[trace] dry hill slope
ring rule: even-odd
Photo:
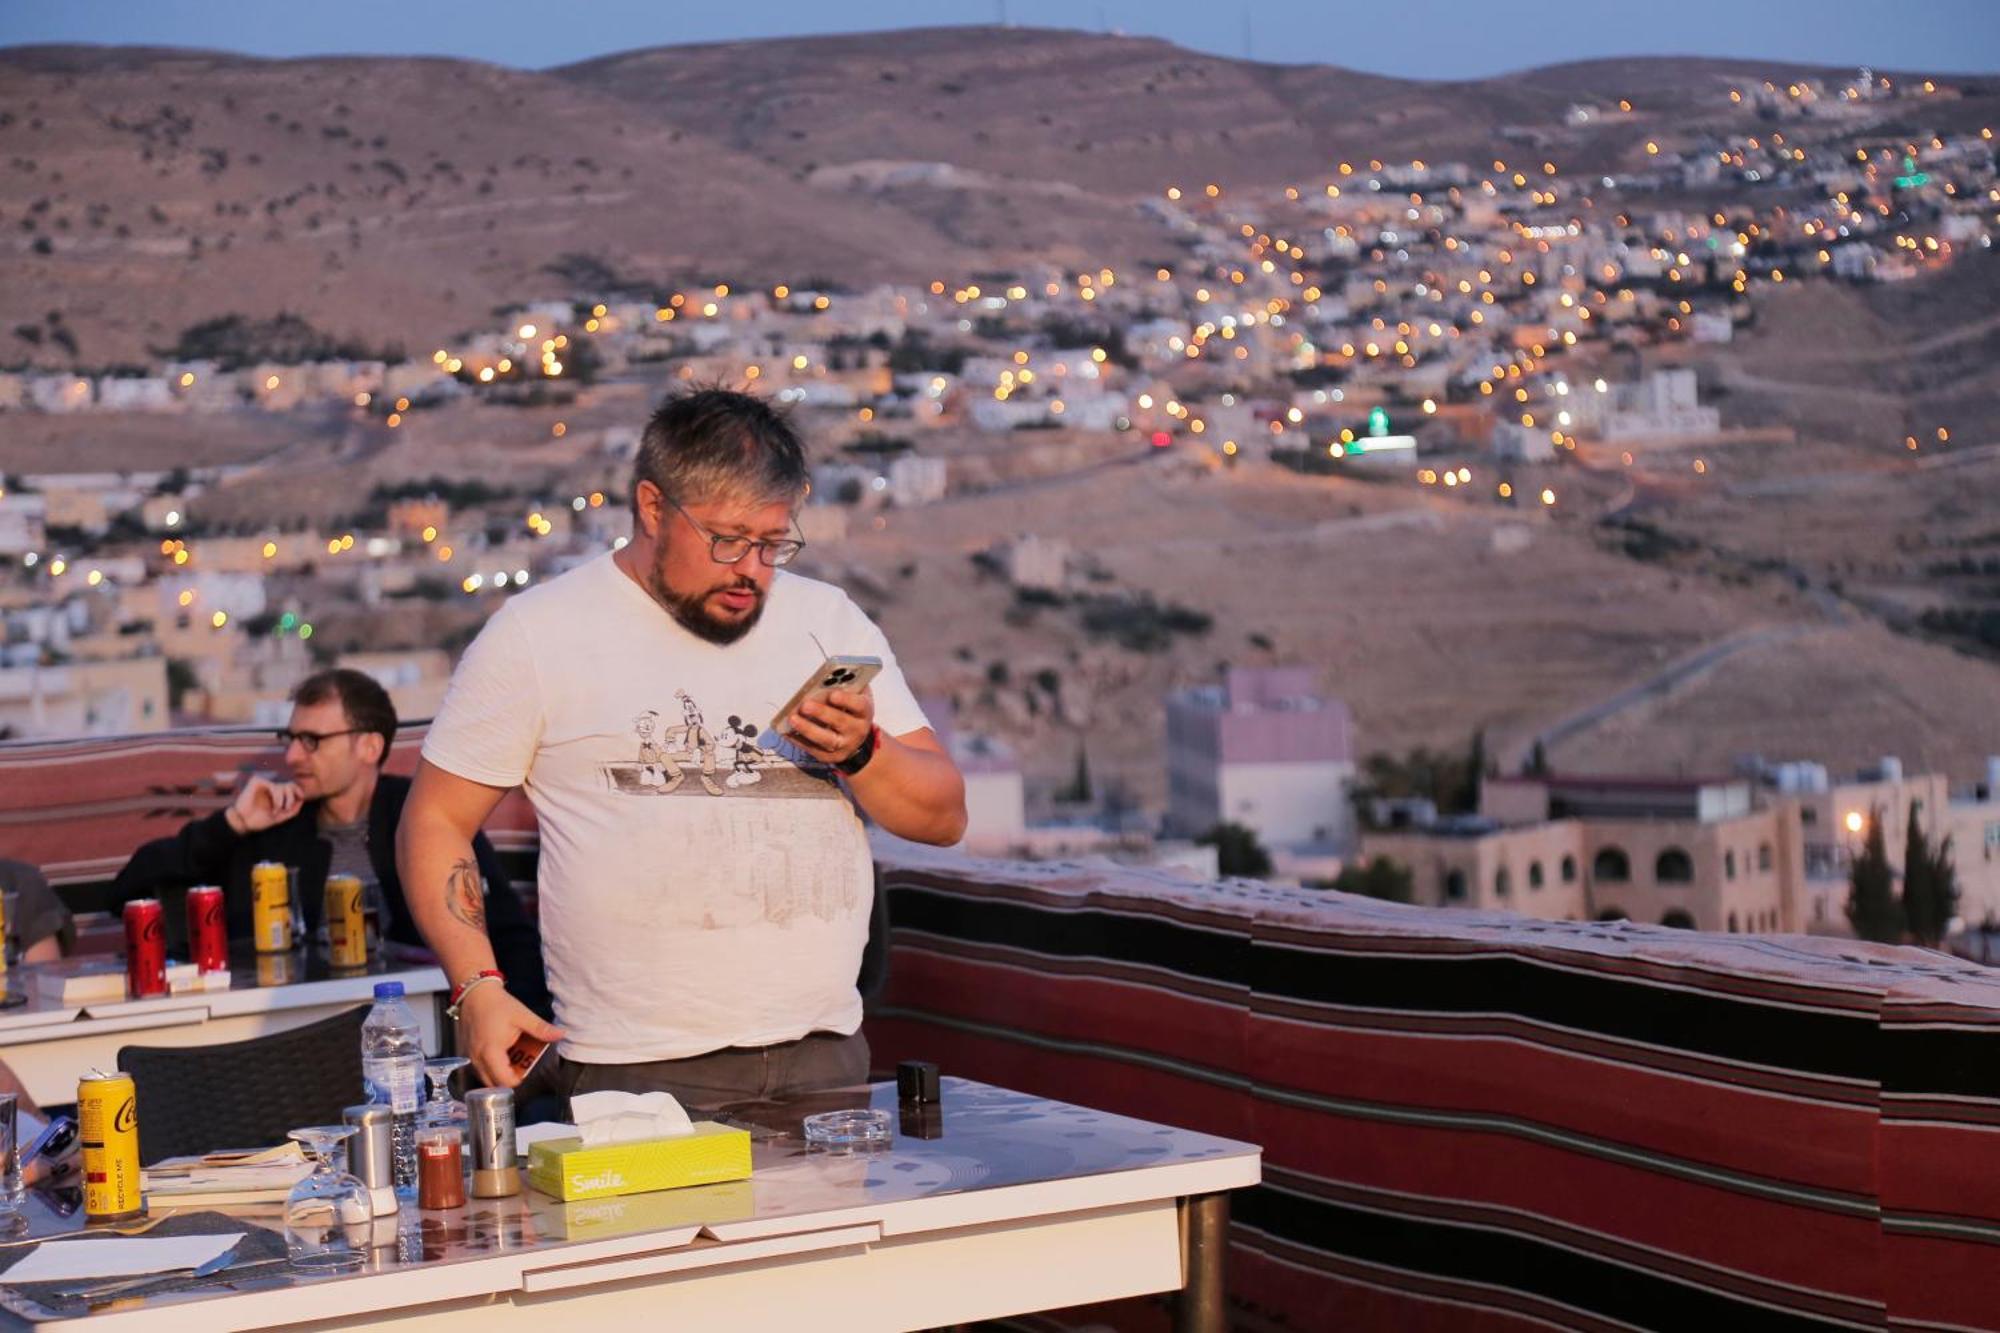
[[[1,335],[0,359],[86,367],[139,359],[193,322],[222,313],[296,310],[334,334],[419,349],[486,322],[492,306],[590,286],[544,271],[559,256],[580,253],[638,284],[724,275],[746,281],[927,279],[1030,264],[1123,263],[1167,253],[1166,234],[1135,206],[1171,181],[1256,186],[1324,179],[1337,161],[1540,154],[1592,169],[1632,160],[1649,124],[1720,105],[1723,87],[1776,70],[1742,61],[1607,61],[1467,83],[1417,83],[1322,66],[1272,66],[1196,54],[1155,40],[1040,30],[955,28],[637,51],[542,73],[443,59],[262,60],[205,51],[69,47],[0,49],[0,309],[63,316],[78,352]],[[1568,103],[1636,95],[1636,115],[1583,133],[1561,125]]]
[[[811,190],[784,171],[681,130],[660,116],[572,82],[467,62],[432,60],[254,60],[219,54],[43,51],[0,53],[0,206],[7,237],[0,269],[0,309],[64,315],[85,365],[140,359],[193,322],[222,313],[300,312],[326,331],[421,349],[459,330],[487,326],[496,303],[573,294],[579,284],[546,270],[564,254],[584,254],[640,281],[812,269],[881,277],[895,264],[942,268],[958,257],[924,224],[878,200]],[[12,340],[6,359],[32,350]]]

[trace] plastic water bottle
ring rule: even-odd
[[[415,1015],[404,1000],[404,986],[400,980],[376,983],[374,1004],[362,1028],[362,1070],[370,1101],[393,1107],[393,1178],[398,1197],[414,1198],[417,1184],[416,1127],[424,1092],[424,1055],[422,1032]]]

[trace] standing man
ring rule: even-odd
[[[365,673],[345,668],[320,671],[298,684],[288,725],[278,732],[286,771],[284,779],[252,774],[228,807],[185,825],[177,834],[141,845],[117,876],[114,887],[119,899],[180,896],[192,885],[212,884],[224,887],[230,939],[247,939],[251,933],[251,870],[257,862],[272,861],[297,868],[296,889],[309,932],[317,929],[322,913],[325,881],[333,873],[359,877],[387,941],[418,947],[423,943],[398,877],[395,856],[396,834],[411,780],[381,772],[399,722],[392,701],[379,683]],[[525,1003],[547,1010],[538,936],[486,838],[468,838],[472,891],[479,896],[492,950],[509,960],[510,986]],[[164,914],[175,947],[185,946],[185,914],[176,907]]]
[[[957,841],[965,825],[963,781],[915,702],[883,634],[837,587],[783,571],[803,546],[793,527],[808,481],[802,446],[789,425],[757,397],[705,388],[670,398],[648,422],[634,467],[630,543],[505,603],[468,650],[428,736],[400,835],[400,862],[416,918],[455,986],[461,1045],[490,1084],[516,1085],[505,1051],[520,1034],[561,1042],[560,1090],[664,1090],[695,1106],[853,1084],[869,1073],[856,980],[871,918],[872,859],[858,810],[898,836],[939,845]],[[470,838],[506,789],[524,785],[541,824],[540,898],[545,960],[559,1028],[536,1018],[487,977],[497,971],[470,885]],[[727,787],[714,781],[716,741],[701,718],[735,716],[760,729],[761,780]],[[870,690],[839,691],[773,718],[827,655],[876,655],[885,664]],[[634,756],[655,749],[669,773],[694,769],[704,781],[659,783]],[[637,725],[663,715],[686,719],[680,728]]]

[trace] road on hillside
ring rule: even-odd
[[[1822,627],[1817,624],[1805,623],[1774,626],[1757,626],[1745,629],[1694,651],[1643,680],[1546,727],[1519,746],[1505,771],[1519,771],[1528,764],[1537,743],[1547,748],[1598,725],[1621,712],[1664,695],[1710,671],[1728,659],[1750,650],[1793,640]]]

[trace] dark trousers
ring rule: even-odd
[[[684,1059],[628,1064],[587,1064],[562,1060],[553,1074],[554,1088],[564,1098],[593,1091],[667,1092],[689,1110],[750,1101],[775,1100],[793,1095],[861,1085],[868,1081],[870,1053],[865,1036],[859,1031],[850,1036],[818,1032],[794,1041],[756,1048],[734,1047]]]

